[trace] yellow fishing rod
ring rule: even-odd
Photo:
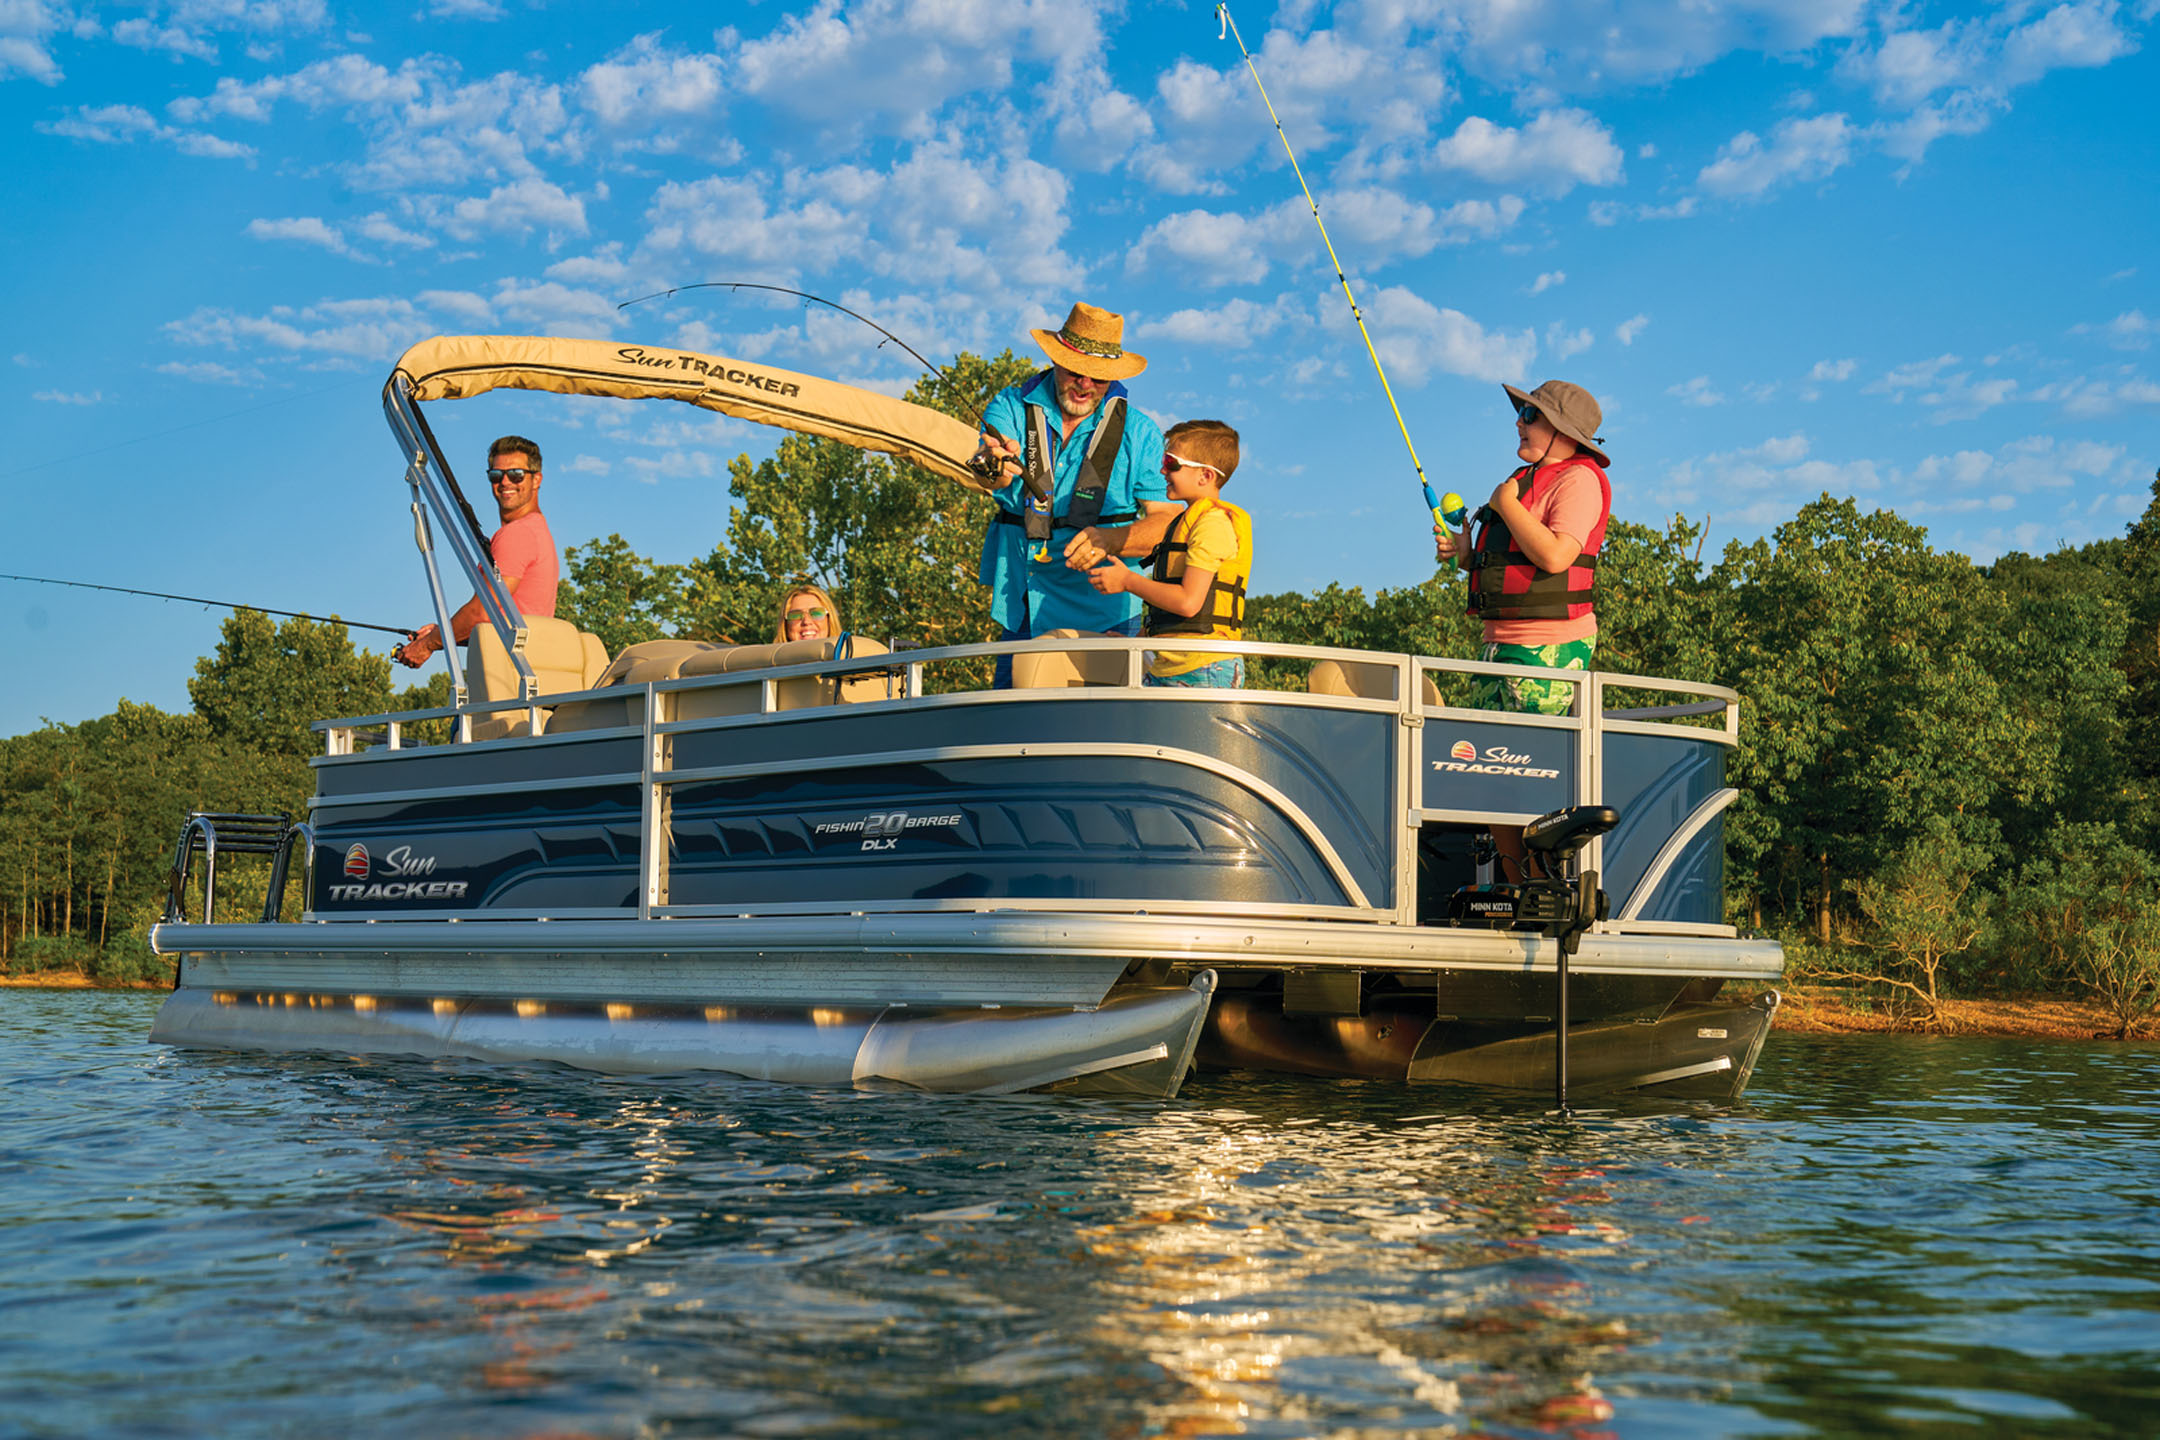
[[[1450,491],[1445,497],[1435,498],[1359,307],[1324,224],[1321,213],[1250,54],[1224,2],[1216,6],[1224,37],[1235,39],[1289,159],[1315,221],[1398,426],[1435,522],[1459,530],[1466,520],[1466,505],[1460,496]]]

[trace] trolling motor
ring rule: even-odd
[[[1580,806],[1548,813],[1530,822],[1523,829],[1524,848],[1542,858],[1546,875],[1519,884],[1488,880],[1459,888],[1449,900],[1449,917],[1456,925],[1516,931],[1536,931],[1560,940],[1565,952],[1573,955],[1581,934],[1597,921],[1607,917],[1607,902],[1594,873],[1574,874],[1576,858],[1589,841],[1617,826],[1619,815],[1608,806]],[[1473,843],[1472,858],[1481,875],[1489,874],[1496,852],[1489,834],[1480,834]]]
[[[1613,829],[1619,821],[1618,811],[1606,806],[1580,806],[1548,813],[1524,826],[1523,839],[1526,850],[1543,857],[1547,876],[1518,886],[1513,929],[1536,929],[1560,941],[1563,955],[1574,955],[1581,935],[1594,923],[1607,917],[1608,903],[1595,872],[1576,872],[1579,853],[1591,840]]]
[[[1607,898],[1597,883],[1597,873],[1577,870],[1577,858],[1584,845],[1618,825],[1618,812],[1606,806],[1581,806],[1548,813],[1527,824],[1522,834],[1526,850],[1543,856],[1547,877],[1520,886],[1516,928],[1539,928],[1560,942],[1555,969],[1555,1096],[1559,1110],[1567,1109],[1569,998],[1569,959],[1576,951],[1582,934],[1607,915]]]

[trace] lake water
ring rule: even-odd
[[[2160,1049],[1993,1040],[1773,1035],[1744,1106],[1604,1108],[1555,1117],[1537,1099],[1290,1078],[1201,1076],[1172,1104],[814,1092],[717,1078],[630,1080],[454,1063],[175,1053],[143,1042],[159,995],[0,991],[0,1435],[1194,1435],[2152,1435],[2160,1432]]]

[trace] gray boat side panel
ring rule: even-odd
[[[1680,735],[1607,734],[1604,739],[1603,802],[1621,813],[1620,824],[1604,838],[1601,884],[1611,898],[1613,913],[1621,913],[1668,838],[1675,834],[1702,803],[1724,787],[1725,746]],[[1722,868],[1722,825],[1714,822],[1701,832],[1660,888],[1661,893],[1639,918],[1712,924],[1723,923]],[[1717,870],[1718,887],[1705,888],[1710,869]],[[1704,850],[1714,850],[1720,860],[1708,860]],[[1680,871],[1694,878],[1683,882]]]
[[[319,803],[315,811],[315,891],[308,907],[319,914],[409,914],[531,904],[559,908],[627,908],[634,904],[638,870],[639,786],[629,785],[559,789],[538,782],[532,788],[464,796],[375,803]],[[543,902],[514,898],[540,875],[548,877]]]
[[[1369,901],[1380,909],[1394,906],[1392,784],[1400,726],[1394,715],[1230,700],[1171,703],[1108,695],[1099,700],[1007,701],[997,704],[851,713],[844,707],[789,721],[674,734],[675,767],[770,765],[776,773],[816,773],[837,755],[996,743],[1105,743],[1157,746],[1203,754],[1275,787],[1324,833]],[[1112,776],[1123,761],[1103,761],[1098,773]]]
[[[1423,809],[1538,814],[1575,804],[1578,769],[1576,732],[1571,729],[1515,724],[1495,713],[1492,721],[1471,720],[1453,716],[1428,718],[1423,730],[1424,771],[1416,785]]]
[[[1721,918],[1723,909],[1725,853],[1722,836],[1724,818],[1722,813],[1706,823],[1666,873],[1635,919],[1653,922],[1694,922]]]
[[[1030,898],[1173,900],[1319,905],[1356,904],[1296,820],[1232,779],[1175,759],[1046,755],[972,758],[808,772],[793,770],[679,786],[674,797],[670,903],[752,907],[807,902]]]
[[[1395,883],[1389,801],[1400,728],[1393,715],[1239,702],[1156,703],[1128,698],[850,713],[844,710],[678,734],[669,741],[678,771],[725,765],[752,772],[671,787],[670,904],[741,906],[952,899],[1058,898],[1393,908]],[[559,786],[567,756],[624,767],[636,759],[613,740],[593,746],[466,746],[366,766],[367,786],[353,784],[356,767],[322,767],[344,788],[317,801],[314,912],[327,916],[632,907],[638,881],[639,787],[633,784]],[[849,756],[957,750],[968,744],[1101,745],[1113,734],[1128,753],[834,764]],[[529,788],[505,781],[523,765],[538,767]],[[1242,773],[1280,794],[1278,800],[1236,777]],[[1135,745],[1184,754],[1134,756]],[[483,793],[455,793],[469,778]]]

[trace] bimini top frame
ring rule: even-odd
[[[451,336],[422,341],[403,354],[383,388],[384,411],[406,459],[415,531],[439,625],[446,638],[451,632],[450,611],[435,557],[430,513],[471,582],[489,623],[504,637],[526,701],[537,693],[537,682],[525,652],[529,630],[496,571],[479,521],[457,486],[449,464],[419,409],[420,402],[472,397],[501,387],[621,399],[672,399],[738,418],[829,439],[901,459],[968,488],[985,488],[968,463],[978,444],[974,428],[939,411],[827,379],[725,357],[611,341],[522,336]],[[459,708],[469,699],[450,644],[443,651]]]

